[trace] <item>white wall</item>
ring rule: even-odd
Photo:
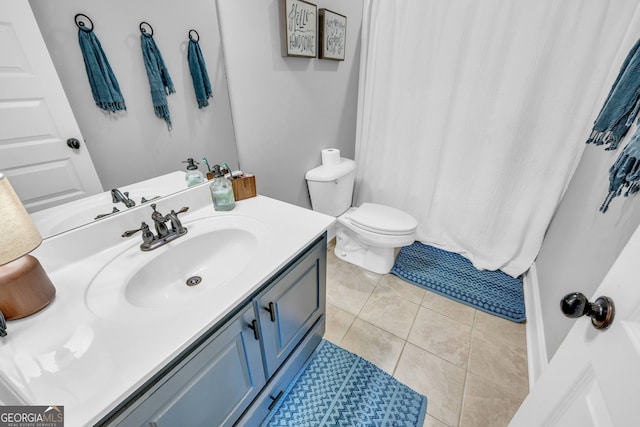
[[[278,0],[217,0],[218,6],[239,157],[242,169],[255,174],[259,193],[301,206],[310,207],[304,174],[308,170],[320,164],[320,150],[329,147],[339,148],[343,157],[354,158],[362,4],[361,0],[324,0],[316,3],[318,8],[326,8],[347,16],[346,60],[341,62],[316,59],[282,57],[280,49],[280,22]]]
[[[29,0],[104,188],[109,189],[185,168],[181,161],[189,157],[198,159],[205,155],[212,164],[224,161],[237,168],[237,156],[226,77],[214,0],[108,0]],[[96,107],[92,97],[77,37],[77,28],[73,20],[76,13],[88,15],[94,23],[95,30],[120,85],[127,107],[127,112],[120,116],[109,116]],[[148,22],[154,27],[154,38],[162,54],[177,92],[167,97],[174,129],[169,132],[164,121],[154,115],[147,78],[141,54],[139,24],[142,20]],[[213,100],[208,107],[198,110],[187,60],[188,33],[189,29],[196,29],[200,35],[200,43],[214,92]]]
[[[606,214],[599,213],[599,208],[607,193],[608,181],[608,171],[635,130],[633,127],[615,152],[604,151],[603,147],[587,146],[573,177],[549,227],[536,261],[537,274],[540,290],[540,300],[548,358],[551,359],[576,320],[564,317],[560,310],[560,299],[570,292],[578,291],[588,296],[592,302],[598,295],[593,294],[640,222],[640,194],[628,198],[620,197],[613,200]],[[620,47],[613,61],[605,61],[610,68],[609,77],[603,88],[599,103],[594,106],[593,118],[595,119],[624,59],[640,33],[640,15],[627,12],[630,23],[628,28],[608,29],[620,33]],[[586,141],[590,130],[591,123],[585,125],[584,136]]]

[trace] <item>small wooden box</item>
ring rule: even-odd
[[[235,178],[231,181],[235,200],[238,201],[256,196],[256,189],[255,176],[247,174]]]

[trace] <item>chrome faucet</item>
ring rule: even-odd
[[[113,203],[117,203],[120,202],[124,203],[127,208],[131,208],[131,207],[135,206],[135,201],[132,200],[128,197],[130,193],[126,192],[122,193],[119,189],[116,188],[111,190],[111,194]]]
[[[0,312],[0,337],[4,337],[7,336],[7,328],[4,316],[1,310]]]
[[[141,251],[149,251],[157,248],[187,233],[187,228],[182,225],[178,215],[187,211],[189,207],[183,207],[178,211],[172,210],[168,215],[163,215],[156,210],[156,204],[151,204],[153,211],[151,218],[154,222],[154,227],[156,231],[156,235],[152,232],[146,223],[142,222],[139,229],[125,231],[121,237],[129,237],[141,230],[143,242],[140,246]],[[171,229],[167,226],[166,222],[170,222]]]

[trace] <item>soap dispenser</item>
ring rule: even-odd
[[[210,188],[214,209],[220,211],[227,211],[232,210],[235,206],[235,200],[231,182],[226,178],[220,169],[220,165],[213,165],[213,172],[214,178]]]
[[[187,163],[187,171],[185,176],[185,180],[188,187],[196,185],[205,181],[203,174],[198,170],[197,162],[194,161],[193,158],[189,158],[181,163]]]

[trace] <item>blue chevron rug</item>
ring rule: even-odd
[[[391,272],[401,278],[407,281],[449,298],[483,311],[516,322],[522,322],[526,321],[522,282],[521,278],[514,278],[500,271],[485,271],[476,269],[469,260],[458,254],[449,252],[415,241],[412,245],[401,248]]]
[[[422,427],[426,412],[427,398],[415,392],[369,362],[323,339],[320,344],[285,392],[283,396],[261,426],[318,427],[341,426],[394,427]]]

